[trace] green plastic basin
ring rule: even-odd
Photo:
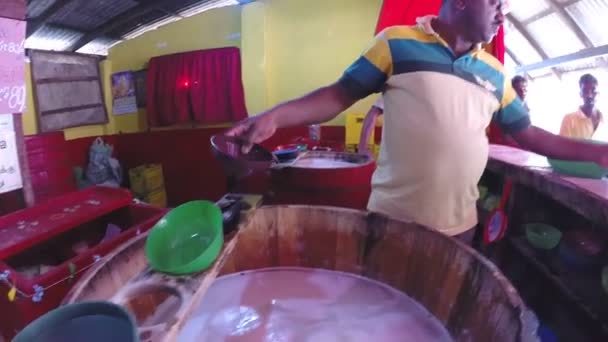
[[[525,225],[526,231],[526,236],[528,241],[533,247],[544,250],[549,250],[554,248],[558,245],[560,241],[562,236],[562,232],[556,228],[546,224],[538,223],[533,223]]]
[[[600,179],[608,175],[608,168],[604,168],[593,162],[569,161],[547,158],[549,163],[555,172],[562,175],[583,178]],[[586,142],[596,144],[607,144],[603,142],[592,140],[583,140]]]
[[[221,210],[212,202],[204,201],[192,201],[184,204],[172,210],[153,227],[147,239],[145,249],[147,259],[152,269],[159,272],[178,275],[196,273],[204,270],[211,266],[221,251],[223,244],[223,227]]]

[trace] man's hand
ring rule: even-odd
[[[322,123],[331,120],[354,103],[358,99],[350,97],[346,91],[337,82],[328,86],[320,88],[300,98],[283,103],[277,106],[272,109],[240,122],[233,128],[229,130],[226,134],[230,136],[237,137],[244,141],[243,152],[248,153],[254,143],[260,143],[269,138],[280,128]]]
[[[555,135],[537,127],[531,126],[519,132],[512,134],[512,136],[522,147],[539,154],[555,159],[575,161],[592,161],[603,167],[608,167],[608,144],[595,144],[587,142],[575,140]]]
[[[277,128],[276,121],[270,112],[266,112],[243,120],[227,132],[226,135],[241,138],[243,142],[242,151],[244,153],[248,153],[254,144],[260,143],[271,137],[276,132]]]
[[[374,156],[374,155],[369,149],[368,145],[363,145],[358,148],[358,154],[362,154],[373,158]]]

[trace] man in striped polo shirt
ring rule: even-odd
[[[504,19],[501,0],[444,0],[438,17],[421,18],[416,26],[399,26],[386,29],[376,37],[366,52],[349,67],[338,81],[295,100],[289,101],[240,123],[226,134],[243,137],[245,149],[272,136],[277,128],[327,122],[359,100],[373,93],[383,92],[384,116],[383,136],[377,169],[373,177],[368,209],[402,221],[413,221],[469,242],[472,238],[473,227],[477,224],[476,203],[478,196],[477,185],[486,165],[489,147],[485,131],[491,120],[497,122],[505,133],[511,135],[522,147],[553,158],[571,160],[590,160],[608,166],[608,148],[565,139],[531,126],[528,112],[514,90],[500,63],[481,48],[481,43],[490,42]]]

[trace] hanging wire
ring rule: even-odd
[[[97,255],[93,255],[94,262],[80,269],[73,272],[70,269],[70,275],[55,282],[45,287],[38,285],[34,285],[34,293],[30,295],[18,289],[14,283],[10,281],[10,276],[11,272],[8,270],[3,271],[5,272],[0,273],[0,280],[7,285],[11,289],[16,289],[16,293],[21,297],[26,298],[32,298],[34,302],[39,302],[42,298],[45,291],[66,281],[73,279],[77,275],[87,270],[99,262],[103,257]],[[68,265],[74,265],[72,262]]]

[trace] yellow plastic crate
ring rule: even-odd
[[[129,177],[132,191],[138,195],[142,195],[150,193],[160,189],[164,189],[164,178],[161,164],[146,164],[129,170]]]
[[[358,149],[358,145],[354,144],[348,144],[350,145],[346,145],[345,150],[346,152],[351,153],[356,153]]]
[[[373,151],[374,156],[377,161],[380,151],[380,145],[378,144],[374,144],[370,150]]]
[[[346,134],[345,145],[358,145],[361,137],[361,133],[366,114],[350,113],[346,115]],[[373,145],[374,139],[374,130],[371,131],[369,143]]]
[[[150,193],[146,195],[141,198],[144,202],[156,207],[162,208],[166,208],[167,206],[167,197],[166,192],[164,188],[157,190]]]

